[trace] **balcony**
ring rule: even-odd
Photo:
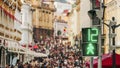
[[[21,32],[18,30],[14,29],[13,32],[13,39],[19,41],[21,40]]]
[[[4,36],[4,25],[0,23],[0,36]]]
[[[18,30],[17,29],[15,33],[16,35],[16,40],[19,41],[21,40],[21,35],[22,33]]]
[[[6,38],[9,38],[10,29],[7,27],[5,27],[4,32]]]
[[[13,36],[14,32],[14,29],[10,28],[9,38],[12,39],[13,39],[14,35]]]
[[[26,25],[21,25],[21,29],[31,31],[33,31],[33,26],[28,24],[24,24]]]
[[[3,24],[0,23],[0,36],[1,36],[12,39],[19,41],[21,40],[21,34],[22,34],[19,30],[13,29],[3,25]]]
[[[16,40],[17,35],[16,34],[16,29],[13,29],[13,35],[12,35],[14,40]]]

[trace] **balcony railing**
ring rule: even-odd
[[[21,34],[22,34],[19,30],[13,29],[3,25],[3,24],[0,23],[0,36],[1,36],[12,39],[19,41],[21,40]]]
[[[29,24],[24,24],[26,25],[21,25],[21,29],[25,29],[28,30],[33,31],[32,27],[33,29],[33,26]]]
[[[21,39],[21,32],[18,30],[17,29],[15,33],[16,35],[16,40],[20,41]]]
[[[5,37],[9,38],[9,35],[10,31],[8,27],[5,27],[4,31]]]
[[[4,25],[0,23],[0,36],[4,36]]]
[[[10,37],[8,38],[13,39],[14,35],[13,36],[14,32],[14,29],[10,28],[10,32],[9,35]]]

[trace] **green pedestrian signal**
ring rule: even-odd
[[[94,48],[92,44],[90,42],[87,47],[87,54],[94,54]]]
[[[98,56],[98,46],[97,45],[99,44],[93,43],[83,43],[82,46],[82,55],[85,56]]]
[[[85,56],[98,56],[98,43],[99,29],[97,28],[83,28],[82,31],[82,55]]]

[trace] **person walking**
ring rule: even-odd
[[[17,65],[18,56],[19,55],[15,54],[13,60],[12,59],[12,64],[11,68],[17,68],[16,64]]]

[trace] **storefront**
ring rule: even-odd
[[[6,58],[6,53],[5,55],[6,51],[4,47],[0,45],[0,56],[1,54],[0,59],[0,67],[5,67],[6,63],[5,60],[6,62],[5,56]]]
[[[10,58],[8,60],[10,61],[10,65],[11,64],[14,57],[14,55],[18,54],[18,57],[21,62],[25,61],[24,60],[25,50],[27,50],[18,43],[14,41],[9,41],[9,46],[8,44],[7,50],[10,52],[6,55],[9,55],[6,57]]]
[[[3,40],[4,41],[1,37],[0,39],[0,67],[5,67],[6,63],[6,56],[7,50],[3,44]]]

